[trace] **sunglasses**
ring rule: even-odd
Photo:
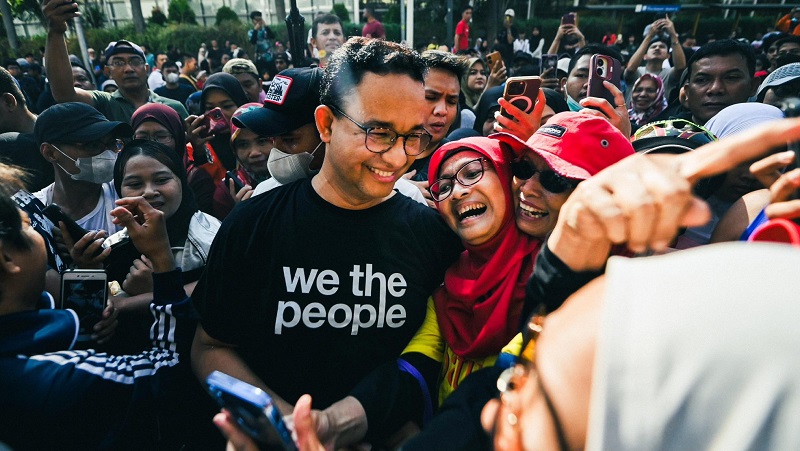
[[[528,180],[538,173],[541,186],[550,193],[557,194],[563,193],[576,187],[579,181],[569,179],[551,170],[539,170],[529,161],[524,159],[512,160],[511,167],[513,176],[520,180]]]

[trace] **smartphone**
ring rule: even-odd
[[[221,133],[227,133],[230,129],[230,125],[227,119],[222,112],[221,108],[217,107],[205,113],[203,121],[204,128],[200,133],[201,138]]]
[[[529,114],[533,111],[540,88],[541,84],[541,79],[537,76],[524,76],[522,77],[511,77],[506,80],[506,84],[503,96],[506,100],[524,112]],[[509,119],[513,119],[513,117],[501,108],[501,114]]]
[[[283,450],[296,450],[297,448],[292,438],[291,432],[283,421],[277,408],[273,405],[271,397],[260,389],[245,382],[219,371],[214,371],[208,376],[206,381],[209,392],[219,405],[229,411],[243,430],[255,440],[263,444],[274,442],[276,435],[280,442]]]
[[[603,85],[603,81],[609,81],[620,89],[621,71],[621,63],[613,57],[598,54],[594,54],[591,58],[590,63],[590,70],[589,74],[587,95],[591,97],[597,97],[606,99],[613,107],[615,104],[613,94]]]
[[[60,308],[65,309],[71,309],[76,313],[79,320],[79,328],[77,340],[84,342],[90,341],[94,326],[102,317],[102,313],[107,303],[108,291],[107,276],[105,270],[98,269],[90,270],[67,270],[62,274],[61,283],[61,301]]]
[[[43,212],[46,217],[52,221],[55,227],[59,227],[59,221],[64,222],[64,223],[68,232],[74,243],[82,238],[89,231],[80,226],[71,218],[56,204],[50,204],[44,208]]]
[[[557,78],[557,74],[558,54],[545,54],[541,56],[540,73],[544,78],[552,79]],[[546,70],[553,68],[546,77],[543,76]]]
[[[572,12],[563,15],[561,19],[561,25],[575,25],[576,23],[576,13]]]
[[[245,186],[244,185],[234,173],[233,171],[226,171],[225,185],[227,189],[228,186],[229,188],[229,180],[233,180],[234,184],[234,187],[237,193],[241,189]]]
[[[496,66],[494,65],[501,61],[503,60],[499,51],[494,51],[496,52],[489,53],[486,57],[489,67],[490,72]]]

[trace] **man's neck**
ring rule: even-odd
[[[77,181],[70,178],[60,168],[56,168],[56,171],[62,171],[56,175],[54,185],[52,202],[58,204],[64,211],[67,215],[75,220],[82,218],[93,211],[97,204],[102,193],[102,186],[97,184],[83,181]]]
[[[646,71],[652,73],[660,73],[663,68],[663,60],[651,59],[653,60],[648,60],[646,63]]]
[[[355,198],[345,189],[325,173],[326,170],[324,166],[312,179],[312,186],[316,193],[325,201],[337,207],[348,210],[366,210],[386,201],[395,194],[393,189],[388,196],[381,198],[372,198],[368,199],[362,198]]]
[[[373,17],[368,17],[367,20],[368,23],[371,23],[375,21],[376,19]]]
[[[145,104],[149,101],[149,90],[146,84],[132,90],[130,89],[124,89],[123,87],[119,87],[120,95],[132,103],[137,108]]]

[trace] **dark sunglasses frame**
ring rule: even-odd
[[[553,194],[560,194],[576,187],[580,181],[567,178],[551,170],[539,170],[529,161],[521,158],[512,161],[511,166],[513,176],[519,180],[528,180],[538,173],[539,175],[539,182],[544,189]]]

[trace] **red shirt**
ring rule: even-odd
[[[461,50],[465,50],[469,48],[469,23],[463,20],[458,22],[455,33],[460,37],[458,48],[457,47],[456,52]]]
[[[377,20],[372,21],[374,22],[367,22],[364,26],[362,30],[362,37],[370,37],[374,38],[385,39],[385,31],[382,23]]]

